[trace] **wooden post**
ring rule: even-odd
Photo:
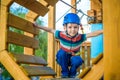
[[[33,11],[29,11],[26,15],[26,17],[25,17],[28,21],[33,22],[34,22],[34,20],[37,16],[37,14],[32,12]],[[24,53],[29,55],[33,55],[34,52],[33,49],[25,47],[24,48]],[[34,37],[34,35],[26,32],[24,34],[31,37]]]
[[[101,5],[100,0],[91,0],[91,9],[93,10],[97,10],[102,9],[102,3]]]
[[[52,67],[55,71],[55,42],[54,35],[50,33],[48,33],[48,66]],[[48,26],[53,29],[55,29],[55,7],[50,6],[50,10],[48,14]]]
[[[85,46],[83,46],[81,47],[83,52],[84,52],[84,54],[82,54],[82,59],[85,61]],[[82,71],[85,67],[85,62],[82,64]]]
[[[91,2],[91,10],[87,10],[89,11],[87,12],[90,17],[91,17],[93,18],[89,18],[88,21],[89,24],[94,23],[102,23],[102,1],[100,0],[93,0],[89,1]]]
[[[91,56],[91,52],[90,54],[91,50],[91,47],[90,43],[91,42],[87,43],[87,66],[90,66]]]
[[[58,74],[55,76],[60,77],[61,75],[61,68],[59,64],[58,65],[56,61],[55,66],[55,72]],[[57,52],[60,48],[60,44],[59,40],[56,39],[55,42],[55,54],[57,54]]]
[[[120,80],[120,62],[119,64],[120,60],[120,1],[118,0],[102,0],[103,2],[103,16],[104,32],[104,71],[105,69],[104,74],[104,80]]]
[[[77,5],[76,4],[76,0],[71,0],[71,4],[75,9]],[[70,12],[76,13],[76,10],[72,8],[72,11]]]
[[[6,51],[5,50],[7,46],[6,41],[7,32],[6,34],[7,30],[7,12],[9,8],[8,5],[10,5],[10,3],[14,2],[11,0],[1,0],[0,3],[0,10],[1,8],[0,15],[0,35],[1,33],[0,42],[0,63],[2,63],[11,74],[13,77],[14,75],[14,79],[17,80],[31,80],[25,75],[27,74],[23,72],[20,68],[11,57],[10,57],[8,52]],[[11,65],[14,65],[14,67],[9,66]]]
[[[1,9],[0,14],[0,36],[1,34],[0,39],[0,51],[3,50],[7,49],[6,48],[6,37],[7,23],[7,15],[8,7],[7,7],[12,1],[11,0],[5,1],[6,0],[1,0],[0,3],[0,11]]]

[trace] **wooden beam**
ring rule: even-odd
[[[102,77],[100,76],[103,76],[104,72],[104,68],[103,57],[96,65],[92,66],[91,70],[82,78],[80,79],[85,80],[89,80],[87,79],[92,80],[98,80]],[[105,78],[105,80],[106,80],[106,79]],[[114,80],[114,79],[113,78],[113,80]],[[119,80],[119,79],[118,78],[118,80]]]
[[[6,36],[7,32],[6,34],[7,26],[7,17],[8,5],[13,1],[11,0],[0,0],[0,36],[1,34],[0,39],[0,51],[3,50],[5,50],[7,48],[6,43]]]
[[[119,58],[120,54],[120,1],[118,0],[102,0],[103,2],[103,17],[104,33],[104,54],[105,52],[104,57],[104,80],[120,80],[120,66],[119,61],[120,63],[120,56]]]
[[[92,65],[90,64],[91,62],[91,47],[89,46],[87,46],[87,66],[88,66]]]
[[[29,75],[30,76],[55,76],[56,74],[53,69],[49,68],[51,67],[39,66],[23,66],[23,67]]]
[[[59,66],[56,62],[55,64],[55,72],[58,74],[56,75],[57,77],[61,76],[61,69],[60,64]],[[57,39],[55,39],[55,56],[56,54],[60,48],[60,41]]]
[[[49,10],[49,9],[37,1],[35,0],[14,0],[15,2],[25,7],[38,14],[39,15],[44,16]]]
[[[35,22],[33,21],[39,16],[37,14],[31,11],[30,11],[26,14],[25,19],[31,22]],[[24,47],[24,54],[33,55],[35,50],[27,47]],[[34,37],[34,35],[30,33],[26,32],[23,33],[26,35],[32,37]]]
[[[50,33],[48,33],[48,65],[54,69],[55,71],[55,42],[54,35]],[[55,7],[50,6],[50,10],[48,14],[48,26],[53,29],[55,29],[55,15],[54,17],[55,13]]]
[[[38,45],[38,40],[35,39],[28,36],[27,36],[20,34],[14,32],[8,31],[7,42],[10,43],[22,46],[33,48],[36,48],[34,49],[38,48],[39,44]]]
[[[31,22],[33,22],[37,19],[35,18],[38,18],[38,14],[35,13],[31,11],[30,11],[26,14],[25,19]]]
[[[0,43],[1,47],[0,45],[0,51],[6,49],[6,43],[5,45],[6,40],[5,35],[6,37],[6,32],[5,34],[6,28],[6,26],[7,22],[6,24],[7,19],[7,15],[6,14],[7,8],[2,5],[0,5],[0,10],[1,8],[0,15],[0,32],[1,36],[0,39]]]
[[[19,66],[19,65],[16,64],[14,60],[15,59],[11,59],[13,58],[9,56],[10,52],[9,54],[8,52],[4,50],[5,51],[0,51],[0,60],[1,62],[8,71],[9,73],[10,71],[10,73],[13,77],[15,80],[30,80],[27,76],[28,74],[23,72]]]
[[[94,10],[98,10],[102,9],[102,5],[100,1],[98,0],[91,0],[91,9]]]
[[[43,4],[44,6],[48,7],[50,5],[48,3],[43,0],[39,0],[39,2]]]
[[[16,27],[14,28],[20,29],[27,32],[37,35],[39,33],[39,29],[38,29],[34,27],[32,22],[26,20],[16,16],[9,13],[8,16],[8,24],[7,22],[8,26]]]
[[[54,5],[59,1],[57,0],[45,0],[46,2],[52,6],[56,6]]]
[[[7,7],[9,8],[9,4],[10,6],[13,2],[13,0],[0,0],[1,4],[0,5],[4,5],[2,6]]]
[[[76,0],[71,0],[71,4],[75,9],[76,7]],[[72,8],[73,9],[71,9],[73,13],[76,13],[76,10]]]
[[[83,78],[91,69],[91,67],[85,67],[81,73],[76,77],[80,78]]]
[[[20,64],[20,63],[23,64],[33,64],[46,66],[47,64],[47,63],[43,58],[31,55],[20,54],[14,53],[15,54],[10,54],[14,59],[16,62]]]
[[[94,65],[98,63],[99,61],[99,59],[100,61],[102,57],[103,59],[103,53],[102,53],[100,54],[99,54],[96,58],[92,60],[92,65]]]

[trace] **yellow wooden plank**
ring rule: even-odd
[[[54,69],[55,69],[55,44],[54,41],[55,43],[54,35],[50,33],[48,33],[48,65]],[[48,26],[53,29],[55,29],[55,15],[54,17],[55,13],[55,7],[50,6],[50,10],[48,14]]]
[[[98,0],[91,0],[91,9],[95,10],[102,9],[102,5],[100,1]]]
[[[8,16],[8,24],[7,22],[8,26],[11,26],[22,30],[33,34],[38,34],[39,33],[39,29],[38,29],[34,27],[32,22],[26,20],[21,18],[9,13]]]
[[[0,51],[3,50],[7,49],[6,48],[6,37],[7,23],[7,15],[8,7],[7,6],[13,1],[9,0],[0,0]]]
[[[104,54],[105,52],[104,57],[104,65],[105,63],[104,68],[105,69],[104,78],[106,80],[120,80],[120,62],[119,64],[120,60],[120,0],[102,0],[103,2],[103,16],[104,32]]]
[[[84,52],[82,55],[82,59],[85,61],[85,46],[83,46],[81,47],[83,52]],[[82,64],[82,71],[85,67],[85,62]]]
[[[20,68],[18,64],[17,66],[17,62],[16,64],[13,58],[12,60],[12,57],[9,56],[10,52],[9,54],[6,50],[2,51],[0,53],[0,60],[1,62],[8,71],[13,77],[15,80],[31,80],[27,77],[27,73],[24,73]]]
[[[30,11],[26,14],[25,19],[31,22],[35,22],[34,21],[37,17],[38,15],[35,13],[31,11]],[[26,47],[24,47],[24,54],[33,55],[34,53],[34,49]],[[23,33],[26,35],[32,37],[34,37],[34,35],[30,33],[26,32]]]
[[[2,5],[7,7],[13,3],[13,0],[0,0],[1,4]]]
[[[48,5],[49,7],[49,4],[43,0],[39,0],[39,2],[43,4],[43,5],[47,7]]]
[[[92,63],[93,65],[97,63],[97,61],[98,63],[100,59],[103,58],[103,53],[99,54],[96,58],[92,60]]]
[[[12,57],[14,57],[15,61],[20,64],[23,64],[21,63],[25,64],[29,64],[42,65],[46,66],[47,64],[47,63],[43,58],[36,56],[31,55],[19,54],[13,53],[15,54],[11,54]]]
[[[56,77],[60,77],[61,75],[61,69],[60,65],[57,64],[57,61],[55,64],[55,72],[57,72],[57,73]],[[60,48],[60,43],[58,39],[55,39],[55,47],[56,45],[55,50],[55,54],[56,56],[57,52]]]
[[[23,6],[38,14],[42,16],[44,16],[49,10],[49,9],[37,1],[35,0],[14,0],[14,1]]]
[[[76,5],[76,0],[71,0],[71,4],[74,8],[78,7]],[[76,9],[73,9],[72,7],[71,12],[76,13]]]
[[[81,79],[84,80],[89,80],[87,79],[92,80],[99,80],[103,74],[104,70],[104,68],[103,57],[97,64],[93,66],[89,72]]]
[[[55,70],[52,70],[50,67],[42,66],[23,66],[23,67],[27,72],[29,76],[55,76],[57,74],[53,71]]]
[[[32,48],[38,48],[39,47],[38,40],[35,39],[28,36],[27,36],[20,34],[14,32],[8,31],[7,42],[10,43],[22,46],[24,46]]]
[[[91,47],[89,46],[87,46],[87,66],[90,66],[91,58]]]
[[[84,68],[82,72],[76,77],[80,78],[83,78],[91,69],[91,67],[88,67]]]
[[[30,11],[25,15],[25,19],[31,22],[34,22],[37,17],[38,19],[38,14],[35,13],[31,11]]]
[[[45,0],[46,2],[52,6],[53,6],[59,1],[57,0]]]

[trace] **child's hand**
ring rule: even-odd
[[[73,52],[70,54],[73,56],[75,56],[75,53]]]
[[[33,24],[34,27],[37,27],[38,25],[35,21]]]

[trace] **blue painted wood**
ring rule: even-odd
[[[92,38],[91,39],[91,58],[95,58],[101,53],[103,53],[103,34],[100,35]],[[98,30],[102,30],[103,28],[103,24],[101,23],[97,24],[91,24],[91,32]]]

